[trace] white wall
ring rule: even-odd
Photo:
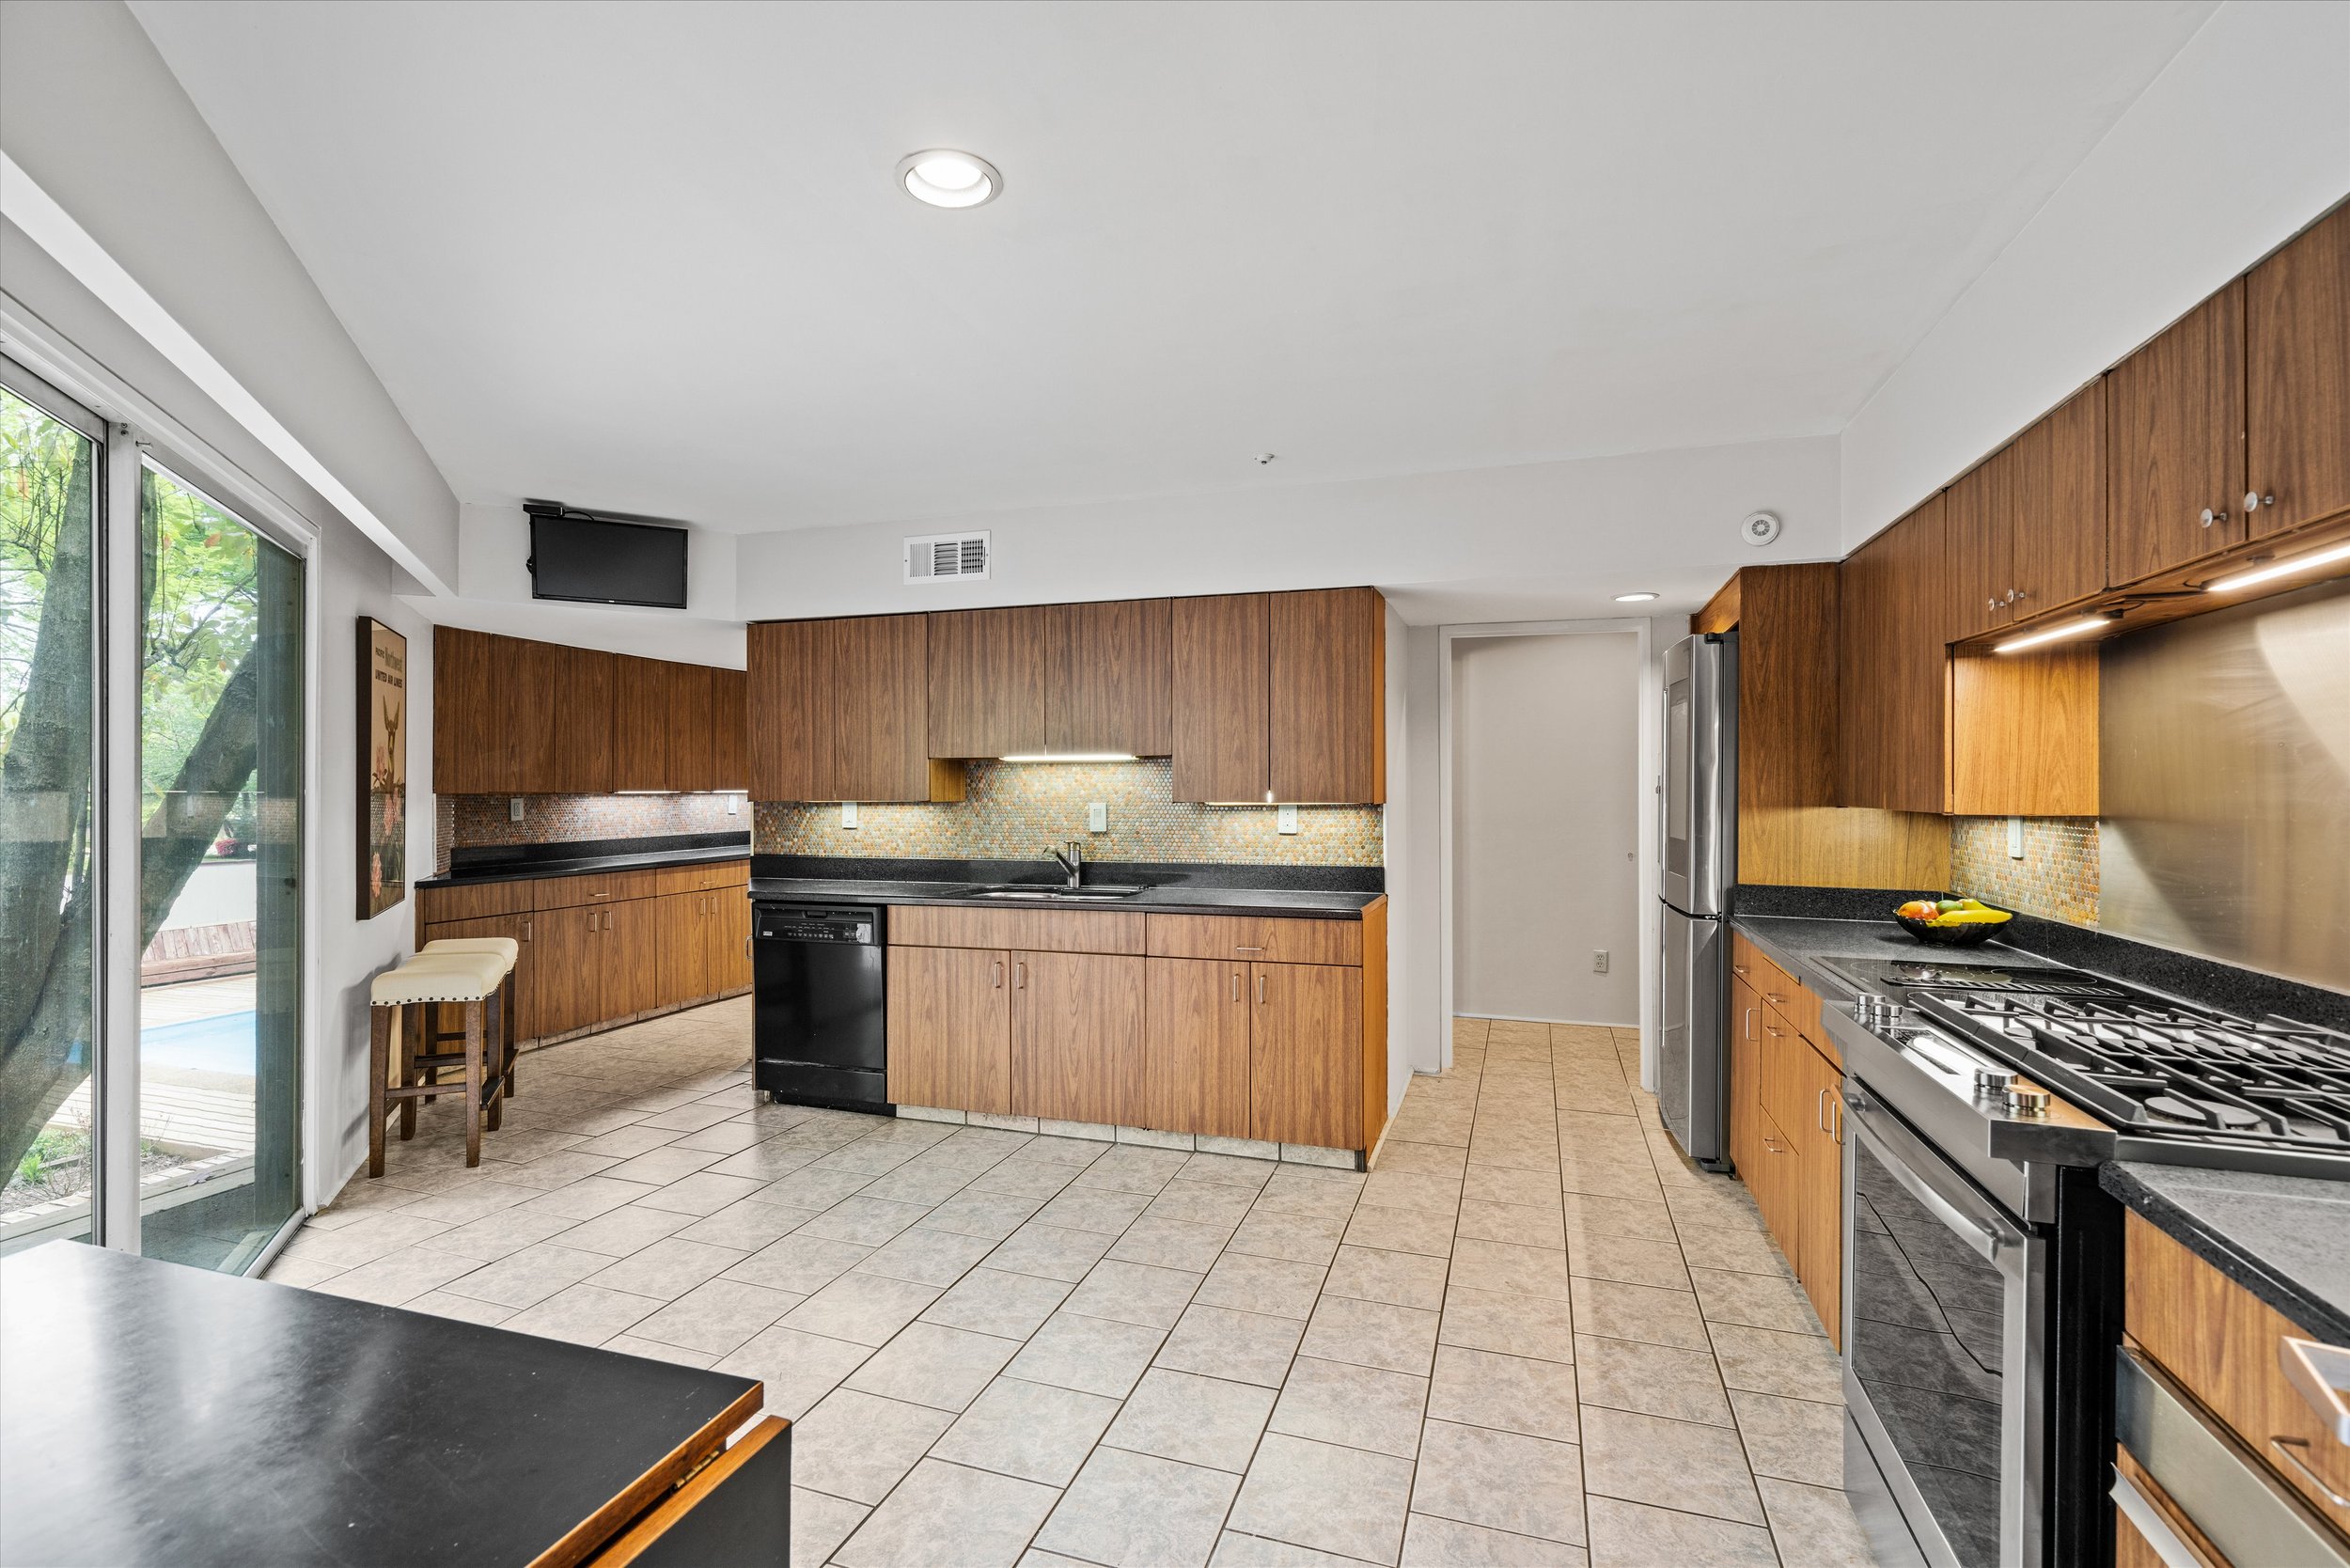
[[[1462,638],[1452,643],[1452,836],[1454,1010],[1458,1014],[1633,1026],[1638,1022],[1640,938],[1637,785],[1640,775],[1637,638],[1623,633]],[[1591,971],[1593,949],[1609,951],[1608,973]]]
[[[1843,544],[1856,547],[2187,310],[2350,191],[2350,6],[2293,0],[2237,0],[2221,8],[2005,250],[1887,380],[1843,431]]]
[[[1000,512],[909,524],[746,534],[740,540],[737,610],[746,619],[1366,584],[1383,587],[1409,624],[1617,614],[1613,594],[1645,588],[1693,609],[1740,565],[1839,557],[1836,441],[1821,437],[1420,476]],[[912,587],[902,583],[901,539],[969,527],[993,532],[992,578],[983,582]],[[1768,550],[1747,548],[1738,537],[1742,517],[1758,507],[1780,513],[1786,531]]]

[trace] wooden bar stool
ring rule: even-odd
[[[400,1137],[414,1137],[416,1102],[459,1087],[434,1082],[439,1067],[462,1064],[468,1168],[478,1167],[485,1110],[491,1131],[496,1129],[505,1089],[505,1073],[490,1074],[485,1067],[485,1035],[498,1039],[505,966],[494,954],[447,952],[418,957],[375,977],[371,988],[369,1176],[380,1177],[384,1171],[384,1121],[389,1100],[400,1101]],[[464,1044],[462,1054],[431,1052],[428,1009],[445,1002],[464,1008]],[[392,1079],[391,1035],[396,1023],[401,1035],[397,1084]]]
[[[504,1099],[518,1098],[518,1081],[516,1074],[518,1021],[515,972],[519,955],[519,942],[513,937],[483,936],[436,939],[426,943],[416,955],[420,958],[444,953],[485,954],[498,957],[505,966],[501,985],[499,1011],[502,1027],[497,1035],[502,1054],[498,1072],[505,1083]],[[441,1031],[436,1028],[431,1041],[436,1045],[462,1039],[462,1030]]]

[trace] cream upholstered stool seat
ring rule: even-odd
[[[505,964],[499,1002],[500,1027],[494,1033],[500,1058],[494,1075],[503,1079],[503,1098],[518,1098],[518,1080],[515,1069],[521,1015],[516,1005],[517,984],[515,975],[521,946],[516,938],[504,936],[437,938],[423,945],[416,956],[421,958],[448,953],[495,955]],[[431,1041],[435,1049],[446,1043],[463,1039],[462,1030],[444,1031],[435,1027]],[[437,1080],[438,1069],[426,1075]],[[437,1015],[438,1008],[429,1010],[428,1016]]]
[[[384,1171],[384,1122],[389,1101],[400,1101],[402,1139],[414,1137],[416,1101],[458,1089],[434,1082],[438,1068],[462,1064],[468,1168],[478,1166],[485,1114],[491,1131],[498,1126],[506,1087],[507,1054],[500,1048],[498,1071],[487,1070],[484,1041],[501,1038],[502,990],[510,966],[495,953],[445,951],[422,954],[374,978],[371,988],[369,1176],[380,1177]],[[440,1042],[430,1034],[429,1009],[441,1004],[458,1005],[464,1011],[463,1049],[461,1053],[438,1053],[426,1048]],[[391,1037],[397,1022],[400,1039],[397,1081],[392,1072]]]

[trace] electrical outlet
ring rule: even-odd
[[[854,830],[859,826],[857,803],[844,801],[841,805],[841,817],[840,825],[845,830]]]
[[[1591,968],[1593,973],[1605,974],[1609,971],[1610,953],[1608,949],[1593,949]]]
[[[1298,809],[1295,805],[1280,805],[1277,810],[1277,825],[1278,834],[1292,835],[1299,833]]]
[[[1106,805],[1102,802],[1092,802],[1088,805],[1087,811],[1088,831],[1094,833],[1105,832],[1107,828]]]
[[[520,823],[525,819],[525,798],[521,796],[509,797],[509,822]]]
[[[739,815],[740,806],[740,796],[730,793],[727,796],[727,815]]]
[[[2018,816],[2010,816],[2007,820],[2007,854],[2010,858],[2021,860],[2025,857],[2023,820]]]

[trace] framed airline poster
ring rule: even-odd
[[[402,902],[407,892],[405,801],[408,729],[408,657],[406,637],[370,618],[358,620],[361,830],[359,834],[358,917],[368,920]]]

